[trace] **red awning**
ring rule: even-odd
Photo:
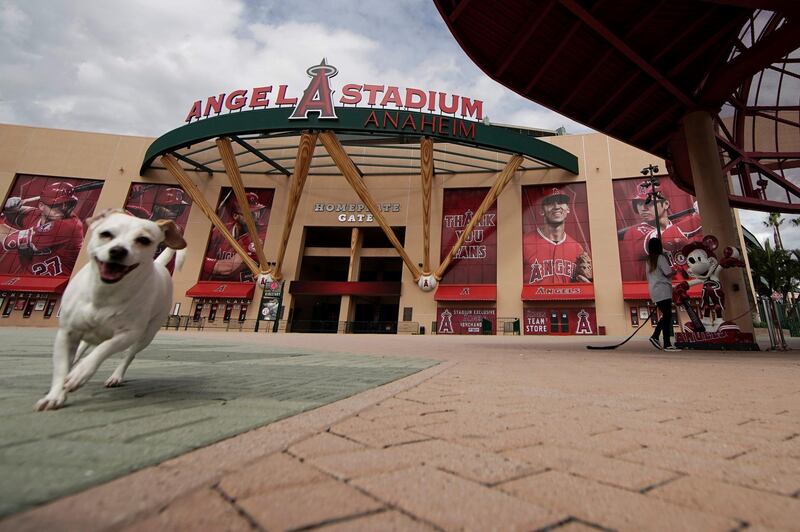
[[[625,300],[650,300],[648,285],[647,281],[639,281],[637,282],[623,282],[623,295]],[[689,292],[690,298],[699,298],[702,291],[702,285],[695,285],[690,288]]]
[[[24,276],[0,275],[0,290],[18,292],[28,292],[49,293],[62,294],[69,281],[69,277],[33,276]]]
[[[294,295],[358,295],[371,296],[400,295],[401,291],[401,282],[358,282],[336,281],[292,281],[289,288],[289,292]]]
[[[522,301],[548,301],[571,300],[593,300],[595,296],[593,284],[585,283],[577,283],[575,284],[526,285],[523,286],[521,297]]]
[[[496,285],[492,284],[472,284],[468,285],[462,284],[456,285],[440,285],[436,291],[434,299],[438,301],[496,301],[497,297],[497,292]]]
[[[247,299],[252,299],[255,288],[255,283],[235,282],[201,281],[192,287],[186,292],[186,296],[196,298],[224,298]]]

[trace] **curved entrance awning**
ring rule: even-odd
[[[292,108],[279,108],[230,113],[204,119],[173,130],[156,139],[147,150],[140,172],[144,173],[160,155],[173,154],[186,165],[187,169],[211,172],[226,172],[213,140],[219,137],[231,137],[237,145],[235,154],[242,173],[291,175],[297,144],[297,137],[309,130],[334,131],[351,157],[362,159],[358,167],[364,175],[419,174],[419,157],[406,151],[419,146],[419,138],[428,137],[434,140],[434,169],[440,173],[469,173],[498,171],[498,164],[502,165],[496,154],[521,154],[526,160],[521,169],[560,168],[575,174],[579,173],[577,158],[565,150],[540,140],[535,136],[546,136],[552,133],[489,125],[456,117],[386,109],[360,108],[336,108],[338,120],[319,119],[315,116],[300,120],[289,120]],[[340,175],[332,161],[321,153],[311,165],[310,175]]]
[[[298,204],[307,176],[343,176],[384,232],[423,291],[431,291],[450,266],[456,254],[479,221],[519,170],[559,169],[572,174],[578,174],[578,158],[570,152],[536,138],[554,134],[546,131],[490,125],[454,116],[385,108],[338,107],[324,118],[322,113],[297,118],[291,108],[275,108],[223,114],[191,123],[167,133],[154,141],[147,151],[141,169],[142,175],[149,169],[166,169],[181,185],[262,284],[282,279],[281,269]],[[430,263],[429,236],[425,240],[421,266],[409,256],[389,225],[367,187],[364,177],[420,176],[423,205],[423,231],[430,236],[431,184],[435,174],[457,174],[477,173],[495,177],[491,188],[447,256],[433,269]],[[227,174],[240,205],[248,204],[241,174],[284,177],[291,182],[283,234],[274,268],[267,262],[261,241],[253,242],[258,261],[251,258],[233,237],[195,184],[195,180],[218,172]],[[251,214],[246,208],[243,214],[250,235],[257,235]]]

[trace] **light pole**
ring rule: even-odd
[[[642,175],[647,176],[647,182],[650,187],[650,192],[647,193],[647,199],[645,200],[645,204],[653,203],[656,229],[658,239],[661,240],[661,236],[660,219],[658,209],[658,202],[664,199],[662,195],[657,191],[657,187],[661,185],[656,175],[659,171],[658,167],[651,164],[641,170]]]

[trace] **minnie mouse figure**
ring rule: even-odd
[[[723,259],[718,259],[714,251],[720,246],[716,237],[708,235],[701,241],[692,242],[683,247],[680,254],[675,257],[676,267],[685,279],[691,276],[691,280],[681,282],[673,288],[673,301],[677,304],[682,304],[688,308],[687,302],[689,298],[688,291],[691,286],[699,284],[703,285],[701,297],[702,329],[694,321],[686,325],[688,329],[697,332],[714,332],[728,330],[739,330],[733,322],[724,321],[722,316],[725,305],[725,294],[718,279],[722,269],[745,266],[738,249],[733,247],[726,247],[723,252]]]

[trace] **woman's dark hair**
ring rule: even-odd
[[[658,259],[663,253],[663,249],[661,240],[657,238],[653,238],[648,241],[647,247],[648,253],[648,258],[647,258],[649,269],[651,272],[655,270],[657,266]]]

